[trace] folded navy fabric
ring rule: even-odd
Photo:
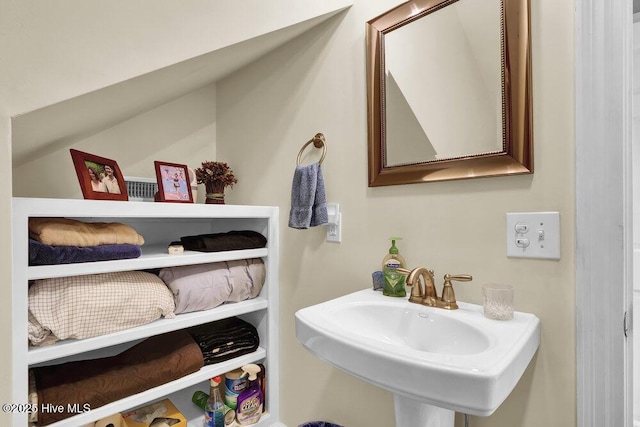
[[[29,239],[29,265],[49,265],[79,263],[88,262],[113,260],[137,258],[141,256],[141,247],[133,244],[110,244],[87,247],[65,246],[53,246],[45,244],[33,239]]]

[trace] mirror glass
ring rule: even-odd
[[[369,185],[375,186],[525,173],[533,172],[528,0],[415,0],[406,2],[367,23],[367,77],[368,89]]]
[[[501,0],[460,0],[453,4],[385,34],[385,59],[386,153],[385,166],[391,166],[452,158],[472,154],[502,151],[502,125],[501,28]],[[450,126],[452,116],[460,118],[465,126]]]

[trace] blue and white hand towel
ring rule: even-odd
[[[297,229],[305,229],[316,226],[327,224],[328,218],[326,203],[326,195],[322,171],[318,162],[304,166],[297,166],[294,173],[291,195],[291,208],[289,218],[289,227]]]

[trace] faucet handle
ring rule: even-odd
[[[447,281],[453,281],[451,280],[460,281],[470,281],[472,280],[472,276],[467,274],[463,274],[455,275],[446,274],[444,278],[446,282]]]
[[[442,304],[442,308],[449,309],[458,309],[454,291],[451,281],[472,281],[472,275],[463,274],[457,275],[445,274],[442,295],[441,300]]]

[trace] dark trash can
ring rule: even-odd
[[[322,421],[314,421],[312,422],[308,422],[300,425],[297,427],[344,427],[330,422]]]

